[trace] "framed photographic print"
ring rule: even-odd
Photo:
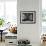
[[[20,23],[23,24],[32,24],[36,23],[36,11],[20,11]]]

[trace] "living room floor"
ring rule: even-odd
[[[0,40],[0,46],[5,46],[5,41],[3,41],[1,42]],[[46,43],[41,45],[33,44],[33,46],[46,46]]]
[[[5,42],[3,41],[4,42],[0,42],[0,46],[5,46]]]

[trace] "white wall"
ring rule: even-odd
[[[41,6],[42,3],[41,2],[43,1],[39,0],[18,0],[17,5],[18,8],[17,9],[18,21],[18,39],[29,39],[31,43],[40,43],[40,39],[41,29],[41,8],[42,4]],[[20,24],[20,11],[36,11],[36,23],[34,24]]]

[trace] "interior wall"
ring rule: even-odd
[[[18,29],[17,27],[18,33],[18,39],[27,39],[31,41],[29,42],[35,43],[39,43],[40,41],[41,28],[41,13],[42,7],[41,3],[42,5],[42,0],[18,0],[17,3],[17,12],[18,20],[17,18],[18,23],[17,21]],[[36,11],[36,23],[34,24],[20,24],[20,11]]]

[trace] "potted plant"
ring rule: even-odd
[[[4,20],[3,18],[0,18],[0,27],[2,27],[3,26],[5,21]]]

